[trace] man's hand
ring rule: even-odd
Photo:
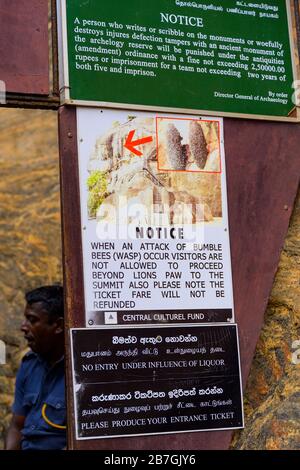
[[[11,422],[7,432],[5,446],[5,450],[21,450],[21,440],[22,436],[21,432],[24,427],[25,417],[19,415],[13,414]]]

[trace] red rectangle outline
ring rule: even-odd
[[[220,137],[220,122],[218,121],[206,119],[183,118],[173,117],[169,117],[171,116],[166,117],[156,116],[156,139],[157,161],[157,170],[160,172],[178,172],[185,173],[218,174],[222,174],[222,160],[221,156]],[[173,120],[198,121],[207,122],[216,122],[218,125],[218,137],[220,161],[220,170],[216,172],[212,171],[208,171],[198,170],[200,171],[192,170],[171,170],[163,169],[159,168],[158,147],[158,119]]]

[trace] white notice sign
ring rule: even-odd
[[[174,323],[198,323],[234,321],[230,251],[228,223],[225,162],[222,119],[181,115],[85,108],[77,108],[83,256],[86,317],[87,326]]]

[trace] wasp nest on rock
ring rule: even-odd
[[[199,168],[202,169],[205,167],[208,155],[207,144],[201,125],[201,124],[195,121],[191,121],[189,125],[189,140],[191,156]]]
[[[181,144],[182,138],[179,131],[177,129],[173,124],[169,124],[166,133],[166,137],[168,156],[168,160],[171,168],[177,170],[183,170],[186,168],[187,158],[186,152],[183,149]]]

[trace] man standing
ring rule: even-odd
[[[59,286],[43,286],[27,293],[25,297],[27,303],[25,308],[24,319],[21,328],[31,350],[23,359],[16,378],[15,397],[13,408],[13,416],[7,433],[6,444],[6,450],[51,450],[64,449],[66,445],[66,420],[64,366],[63,288]]]

